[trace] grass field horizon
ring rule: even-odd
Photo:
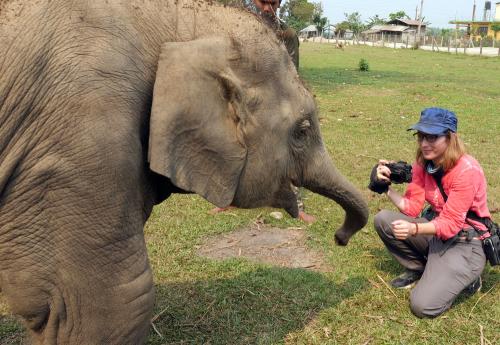
[[[370,219],[365,228],[355,235],[347,247],[336,246],[332,235],[343,221],[344,212],[336,203],[312,193],[306,193],[306,209],[318,219],[309,226],[287,216],[279,220],[268,215],[275,209],[235,210],[213,216],[207,213],[214,206],[195,195],[174,195],[154,209],[144,231],[156,287],[155,330],[151,329],[147,344],[463,344],[500,344],[500,269],[487,266],[483,273],[483,290],[471,297],[460,296],[449,311],[435,319],[417,319],[409,309],[409,292],[390,289],[386,284],[403,270],[388,253],[373,229],[373,216],[382,208],[394,209],[385,197],[370,192],[367,188],[370,171],[380,158],[414,161],[415,140],[406,129],[417,121],[422,108],[437,106],[455,110],[459,120],[459,131],[469,153],[481,163],[488,181],[488,203],[494,219],[500,221],[500,166],[498,162],[500,143],[500,59],[436,53],[412,50],[349,46],[342,51],[329,44],[301,43],[301,75],[317,99],[323,139],[333,160],[340,172],[362,191],[370,206]],[[308,247],[322,253],[332,268],[331,273],[269,266],[240,259],[217,261],[196,256],[196,250],[207,237],[233,231],[252,224],[258,219],[278,228],[303,227],[308,234]],[[0,345],[22,344],[24,332],[2,301],[0,292]],[[366,59],[370,68],[368,72],[358,71],[359,59]]]

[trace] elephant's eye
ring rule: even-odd
[[[311,125],[310,121],[306,119],[307,120],[303,120],[299,125],[299,126],[302,130],[306,130],[311,127]]]
[[[256,112],[260,106],[262,102],[262,100],[259,96],[255,95],[251,95],[253,96],[250,96],[247,102],[247,106],[248,110],[252,113]]]

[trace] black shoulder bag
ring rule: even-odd
[[[489,218],[485,217],[479,217],[474,211],[468,210],[466,217],[466,222],[474,228],[479,234],[483,235],[486,231],[479,230],[472,224],[467,221],[467,218],[469,218],[479,222],[485,225],[490,233],[490,237],[486,238],[482,240],[485,255],[491,266],[500,265],[500,227]],[[444,191],[441,180],[442,175],[430,175],[433,176],[440,191],[446,203],[448,197]],[[460,233],[456,235],[457,238],[460,234]]]

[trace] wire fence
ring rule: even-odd
[[[398,35],[392,34],[371,34],[369,35],[358,35],[334,37],[329,39],[321,37],[316,37],[302,38],[303,41],[307,41],[327,43],[334,43],[338,47],[342,48],[347,45],[360,45],[360,44],[372,46],[387,47],[397,49],[405,48],[408,49],[420,49],[432,51],[459,54],[476,55],[492,57],[496,56],[500,56],[500,41],[489,38],[474,40],[470,38],[462,37],[438,36],[422,36],[417,40],[416,35],[408,34],[402,34]]]

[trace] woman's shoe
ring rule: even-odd
[[[465,293],[469,295],[472,295],[481,290],[482,286],[482,282],[481,277],[478,277],[477,279],[464,289]]]
[[[407,289],[413,287],[415,283],[419,280],[422,275],[423,272],[419,271],[407,270],[405,272],[391,281],[391,285],[395,288],[402,289]]]

